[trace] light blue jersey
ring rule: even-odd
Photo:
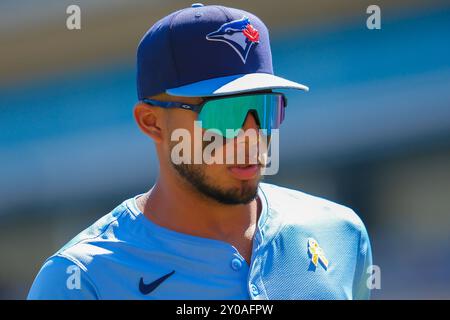
[[[233,246],[225,242],[183,234],[158,226],[144,216],[136,206],[136,197],[125,201],[111,212],[82,232],[46,261],[37,276],[28,295],[28,299],[368,299],[370,291],[366,283],[369,276],[367,269],[372,264],[371,249],[365,226],[353,210],[335,203],[297,191],[261,182],[258,193],[262,203],[262,210],[255,234],[250,266]]]

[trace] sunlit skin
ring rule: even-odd
[[[155,144],[160,167],[158,178],[153,188],[137,199],[138,207],[148,219],[161,226],[178,232],[200,237],[224,241],[234,246],[246,260],[250,264],[252,241],[261,208],[260,198],[252,198],[248,203],[240,204],[223,204],[199,191],[195,186],[179,173],[171,162],[171,149],[176,142],[170,141],[172,131],[179,128],[185,128],[194,136],[194,122],[197,118],[197,113],[188,110],[178,109],[165,109],[141,103],[135,105],[134,114],[135,120],[142,131],[153,140]],[[199,164],[188,168],[198,170],[202,173],[204,180],[210,185],[225,192],[230,192],[236,196],[256,194],[257,187],[261,177],[259,170],[250,178],[235,177],[230,169],[234,165],[226,164]],[[203,98],[182,97],[170,96],[166,94],[161,94],[149,98],[162,101],[176,101],[191,104],[198,104],[202,102]],[[253,129],[259,130],[257,120],[250,112],[244,122],[243,130]],[[250,143],[258,142],[245,140],[247,151]],[[225,143],[233,143],[232,139],[228,139]],[[225,157],[227,152],[223,151]]]

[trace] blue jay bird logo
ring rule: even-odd
[[[212,41],[221,41],[226,43],[232,47],[236,51],[245,65],[247,58],[248,54],[250,50],[253,45],[259,43],[259,33],[250,23],[249,19],[244,16],[243,18],[229,22],[224,24],[217,30],[210,33],[206,35],[206,39]]]

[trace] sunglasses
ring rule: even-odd
[[[151,105],[166,108],[179,108],[196,112],[201,123],[203,129],[211,130],[227,138],[235,138],[244,124],[248,112],[256,112],[258,124],[266,135],[270,135],[272,129],[278,129],[284,118],[287,105],[287,99],[283,93],[256,93],[251,94],[244,94],[238,95],[206,98],[202,104],[195,105],[178,102],[166,102],[149,99],[143,99],[142,102]]]

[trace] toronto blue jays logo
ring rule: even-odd
[[[221,41],[226,43],[232,47],[236,51],[245,65],[247,58],[248,54],[250,50],[253,45],[259,43],[259,33],[250,23],[249,19],[245,16],[239,20],[235,20],[224,24],[217,30],[210,33],[206,35],[206,39],[212,41]]]

